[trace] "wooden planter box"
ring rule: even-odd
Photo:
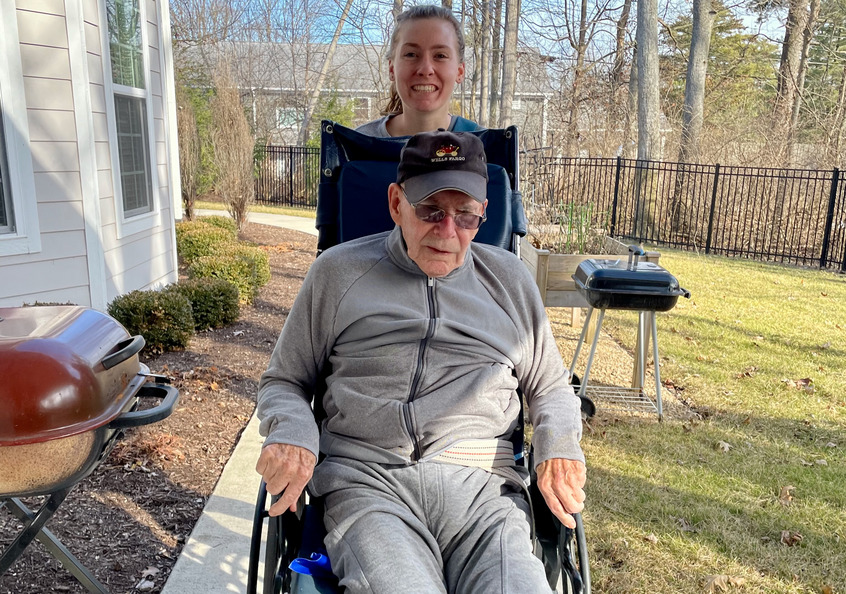
[[[628,245],[610,237],[606,237],[606,254],[564,254],[552,253],[548,250],[535,248],[525,236],[521,240],[521,258],[532,274],[540,291],[544,304],[549,307],[585,308],[589,305],[576,289],[572,276],[581,262],[587,259],[608,259],[616,256],[628,258]],[[646,252],[646,256],[641,259],[658,264],[660,252]]]

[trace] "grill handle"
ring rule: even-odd
[[[141,351],[145,345],[145,339],[140,335],[136,335],[117,344],[118,351],[107,356],[102,359],[102,364],[105,369],[110,369],[127,360]]]
[[[627,270],[636,270],[639,262],[639,258],[645,254],[645,252],[641,246],[634,244],[628,246],[628,253],[629,251]]]
[[[170,416],[177,402],[179,393],[174,386],[159,384],[143,386],[136,396],[151,398],[162,398],[162,402],[156,407],[144,410],[126,412],[111,421],[108,427],[115,429],[134,427],[150,424],[160,421]]]

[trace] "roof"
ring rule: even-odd
[[[215,68],[221,55],[229,57],[239,88],[302,92],[311,87],[318,76],[330,44],[306,44],[247,42],[227,42],[221,44],[189,47],[184,51],[183,58],[211,73]],[[342,44],[338,43],[324,86],[325,89],[376,95],[389,89],[387,73],[387,45]],[[553,92],[544,66],[546,59],[537,50],[522,48],[519,54],[517,95],[547,94]],[[468,73],[473,71],[472,48],[468,48],[466,58]]]

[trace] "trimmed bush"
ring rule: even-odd
[[[236,285],[227,280],[219,278],[194,278],[177,283],[168,288],[183,295],[191,302],[195,330],[200,331],[210,328],[218,328],[229,324],[238,319],[240,313],[239,300],[239,291]]]
[[[220,215],[210,215],[208,216],[200,217],[199,221],[220,228],[224,229],[230,232],[233,239],[237,239],[238,233],[236,222],[231,217]]]
[[[189,278],[218,278],[228,280],[238,287],[240,300],[242,304],[252,303],[258,289],[270,280],[270,268],[267,254],[259,248],[245,245],[232,245],[228,250],[214,255],[200,257],[189,266],[188,271]]]
[[[108,313],[122,324],[131,335],[141,334],[146,339],[146,348],[153,353],[184,348],[194,333],[194,321],[190,302],[187,297],[175,291],[166,289],[161,291],[151,290],[137,290],[116,298],[108,305]]]
[[[236,239],[228,230],[206,223],[191,222],[189,228],[177,233],[177,252],[185,264],[189,265],[201,257],[213,255],[222,251],[229,251],[236,243]]]

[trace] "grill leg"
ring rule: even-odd
[[[660,368],[657,335],[657,316],[655,312],[652,312],[651,317],[651,327],[653,347],[654,373],[656,388],[656,402],[659,421],[663,421],[662,394],[662,385],[660,377]]]
[[[579,394],[582,398],[585,396],[587,387],[590,369],[593,360],[600,336],[602,323],[604,318],[605,309],[601,309],[597,321],[596,333],[592,342],[589,356],[586,365],[583,379],[580,388]],[[588,327],[590,320],[590,316],[586,320],[584,328]]]
[[[580,337],[577,344],[569,371],[571,378],[575,372],[576,363],[585,340],[589,325],[594,309],[595,308],[588,306],[587,313]]]
[[[108,594],[108,591],[50,531],[44,528],[44,524],[49,520],[70,492],[71,488],[67,488],[51,494],[47,501],[35,514],[17,498],[9,498],[4,502],[12,513],[21,521],[26,524],[23,530],[0,558],[0,575],[6,572],[23,552],[33,539],[38,539],[88,591],[97,594]]]

